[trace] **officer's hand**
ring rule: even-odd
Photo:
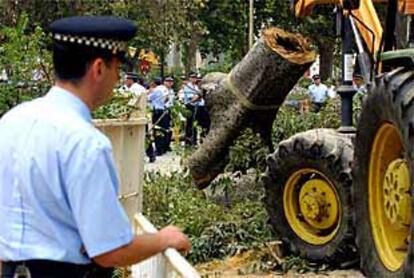
[[[166,241],[168,247],[176,249],[181,252],[186,252],[190,250],[191,249],[191,245],[189,240],[187,236],[186,235],[182,233],[180,229],[174,226],[168,226],[160,230],[159,234],[162,239]]]
[[[191,98],[191,102],[195,102],[195,101],[199,100],[200,96],[198,95],[196,95]]]

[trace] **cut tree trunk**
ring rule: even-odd
[[[279,107],[287,95],[300,78],[315,60],[315,53],[310,49],[308,40],[298,34],[292,34],[278,28],[271,28],[263,31],[261,38],[234,69],[229,74],[221,73],[212,73],[205,76],[202,81],[202,88],[207,106],[211,119],[211,128],[209,133],[198,150],[188,159],[188,165],[194,180],[199,188],[205,188],[221,172],[228,161],[228,150],[243,129],[251,124],[257,132],[259,132],[271,150],[271,133],[272,125]]]

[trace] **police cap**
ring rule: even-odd
[[[160,86],[162,82],[161,78],[154,78],[153,81],[158,87],[159,84]]]
[[[127,72],[126,75],[126,79],[131,79],[135,81],[137,81],[139,76],[137,76],[139,75],[133,72]]]
[[[320,78],[319,74],[314,74],[316,75],[313,75],[312,79],[315,80],[320,79]]]
[[[165,78],[164,81],[168,81],[172,82],[175,80],[171,77],[169,76]]]
[[[114,55],[121,52],[125,53],[128,48],[127,42],[135,35],[137,29],[133,22],[122,18],[118,18],[107,16],[76,16],[74,17],[63,18],[53,22],[50,26],[49,30],[53,35],[53,39],[58,42],[70,44],[76,44],[79,46],[92,47],[104,50],[109,50]]]
[[[191,78],[197,78],[197,74],[195,73],[190,73],[189,76]]]

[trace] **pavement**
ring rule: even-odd
[[[168,175],[173,172],[181,172],[182,170],[181,163],[181,159],[180,155],[176,152],[175,151],[171,151],[166,153],[161,156],[157,156],[155,162],[149,163],[148,157],[147,159],[146,157],[144,168],[145,171],[150,171],[155,172],[157,171],[164,175]]]

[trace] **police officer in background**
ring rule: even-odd
[[[91,111],[103,104],[110,98],[114,85],[119,81],[119,68],[127,47],[127,43],[135,34],[136,28],[130,21],[111,17],[73,17],[59,20],[53,23],[50,29],[53,34],[53,61],[56,78],[55,84],[44,97],[19,105],[7,113],[0,121],[0,235],[0,259],[2,263],[2,277],[62,278],[91,277],[111,277],[111,267],[134,264],[170,247],[180,250],[190,250],[189,239],[175,227],[169,226],[154,234],[136,236],[117,197],[119,183],[112,154],[112,147],[109,140],[92,125]]]
[[[194,122],[196,119],[197,109],[200,99],[200,90],[197,84],[197,73],[189,73],[189,81],[184,86],[183,90],[184,96],[183,100],[187,110],[191,112],[187,117],[185,135],[186,145],[189,146],[196,145],[197,141],[197,131],[194,126]]]
[[[171,151],[171,141],[172,137],[171,124],[172,119],[171,116],[171,110],[174,104],[175,98],[175,93],[173,88],[174,82],[174,81],[173,77],[169,76],[164,79],[163,89],[166,100],[165,105],[166,111],[165,130],[166,128],[165,149],[167,151]]]
[[[354,87],[357,91],[357,96],[361,98],[363,98],[361,97],[367,93],[366,85],[365,87],[363,76],[362,75],[358,73],[354,73],[352,79],[353,85]]]
[[[139,76],[135,73],[132,72],[128,72],[125,77],[124,88],[122,90],[131,92],[135,97],[140,97],[146,91],[145,87],[138,83]]]
[[[167,97],[164,91],[161,79],[157,78],[152,81],[156,86],[148,96],[148,100],[152,109],[152,119],[154,138],[156,150],[156,154],[160,156],[164,154],[167,150],[166,139],[167,138],[168,118],[167,116],[168,112],[166,109],[166,103]]]
[[[201,128],[201,132],[200,136],[202,140],[209,132],[211,122],[208,111],[205,105],[205,101],[200,89],[202,78],[200,74],[198,77],[197,75],[197,79],[196,83],[200,91],[199,96],[199,100],[197,103],[196,115],[195,119],[196,119]]]
[[[314,84],[310,85],[308,89],[309,89],[310,97],[311,97],[312,105],[314,112],[319,112],[321,109],[325,104],[329,96],[327,86],[322,83],[321,84],[321,80],[320,75],[316,74],[313,76],[313,80]]]

